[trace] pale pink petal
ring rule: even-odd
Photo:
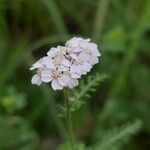
[[[77,78],[75,79],[81,78],[81,75],[74,72],[71,72],[71,77],[73,78]]]
[[[58,68],[58,70],[63,71],[68,71],[69,69],[70,68],[62,65],[61,64]]]
[[[81,69],[81,65],[79,65],[73,64],[70,68],[71,73],[72,72],[75,72],[80,73]]]
[[[35,63],[34,63],[30,69],[31,70],[33,70],[37,68],[42,68],[43,67],[42,63],[42,59],[39,60]]]
[[[51,81],[52,80],[51,71],[47,70],[45,70],[41,72],[41,75],[42,81],[47,83]]]
[[[87,73],[87,71],[83,70],[81,70],[81,74],[84,75],[88,74]]]
[[[70,79],[67,85],[68,87],[72,89],[74,86],[73,85],[73,81]]]
[[[87,62],[90,60],[90,55],[84,51],[80,53],[79,56],[80,59]]]
[[[68,85],[67,86],[72,89],[73,88],[79,84],[78,80],[76,79],[70,79]]]
[[[98,61],[98,57],[92,56],[91,55],[91,60],[90,58],[89,63],[92,65],[97,64],[99,60]]]
[[[64,83],[67,85],[69,83],[70,79],[71,78],[67,75],[63,75],[63,79],[62,77]]]
[[[92,66],[93,65],[97,64],[99,60],[98,61],[98,57],[94,56],[91,56],[91,60],[90,58],[89,62]]]
[[[92,50],[92,55],[97,56],[98,56],[98,57],[102,55],[100,54],[98,49],[97,48]]]
[[[77,60],[75,59],[78,59],[79,56],[77,54],[73,53],[71,53],[70,55],[73,59]]]
[[[36,75],[33,76],[31,80],[31,82],[32,84],[41,85],[42,81],[40,76],[36,74]]]
[[[84,62],[82,66],[82,70],[89,72],[91,70],[92,66],[88,63]]]
[[[83,50],[79,47],[75,48],[74,47],[74,52],[77,53],[82,51]]]
[[[53,57],[55,56],[57,49],[58,48],[51,48],[47,53],[48,56]]]
[[[88,46],[90,49],[97,49],[97,45],[94,43],[89,43]]]
[[[64,77],[62,75],[61,77],[57,79],[59,84],[62,86],[65,86],[66,84],[64,80]]]
[[[53,63],[53,59],[52,59],[48,56],[46,57],[44,57],[42,63],[49,69],[55,69],[55,67]]]
[[[67,45],[71,47],[78,47],[80,43],[80,39],[76,38],[73,38],[67,42]]]
[[[88,42],[83,41],[82,40],[80,44],[81,48],[86,49],[87,48],[87,44]]]
[[[63,88],[64,87],[60,85],[57,80],[53,79],[55,80],[52,80],[51,85],[54,90],[62,90]]]
[[[65,59],[63,59],[61,63],[65,66],[69,66],[68,67],[72,64],[71,63],[69,60]]]

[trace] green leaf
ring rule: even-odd
[[[55,1],[51,0],[44,0],[42,1],[41,1],[45,6],[50,14],[54,22],[56,27],[60,34],[61,33],[67,33],[67,27],[66,29],[64,21],[61,15],[61,13]]]
[[[21,62],[26,50],[27,46],[27,40],[25,39],[23,39],[20,41],[13,47],[12,48],[10,52],[10,54],[9,52],[7,58],[6,56],[4,63],[3,61],[4,67],[0,72],[1,76],[0,77],[0,89],[3,88],[3,87],[5,84],[15,72],[16,68],[20,65],[20,61]]]
[[[74,90],[73,95],[74,96],[71,96],[70,100],[72,103],[72,111],[74,111],[79,108],[81,107],[81,105],[85,103],[84,99],[86,98],[90,98],[91,97],[90,94],[91,92],[95,92],[96,91],[96,87],[100,84],[100,82],[104,81],[104,80],[107,76],[105,74],[101,74],[97,73],[97,74],[90,76],[88,76],[87,81],[83,82],[85,81],[81,81],[79,88],[76,90]]]
[[[115,150],[119,150],[121,146],[131,139],[133,135],[134,135],[141,129],[142,123],[142,122],[138,120],[134,122],[126,125],[121,126],[123,127],[113,129],[113,130],[105,134],[102,139],[94,148],[94,150],[110,150],[114,149]]]

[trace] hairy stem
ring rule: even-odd
[[[66,116],[66,121],[68,133],[68,139],[71,149],[72,150],[74,150],[74,137],[73,132],[72,121],[71,106],[69,100],[69,95],[67,94],[69,94],[67,90],[64,91],[64,96],[66,108],[67,109]]]

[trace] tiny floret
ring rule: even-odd
[[[61,90],[65,87],[71,88],[71,89],[79,85],[78,79],[81,78],[82,75],[86,75],[90,71],[93,66],[99,62],[99,58],[101,55],[99,52],[97,45],[94,43],[89,39],[84,39],[79,37],[75,37],[66,42],[65,46],[59,46],[51,48],[47,53],[47,56],[44,57],[39,60],[35,63],[34,63],[30,69],[31,70],[37,69],[37,73],[33,76],[31,80],[32,84],[41,85],[43,81],[44,82],[47,83],[51,83],[52,88],[55,90]]]

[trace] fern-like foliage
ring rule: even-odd
[[[96,88],[100,83],[101,82],[107,77],[105,74],[100,74],[98,73],[94,75],[88,77],[86,81],[81,81],[80,86],[78,89],[74,90],[73,95],[74,96],[70,97],[70,101],[72,102],[72,111],[73,111],[80,108],[82,104],[86,103],[85,102],[85,99],[88,98],[92,97],[91,96],[90,93],[93,92],[97,91],[96,90]]]
[[[122,147],[124,143],[125,144],[129,139],[130,141],[130,138],[140,130],[142,124],[141,121],[138,120],[136,121],[131,124],[132,123],[123,126],[119,128],[117,128],[113,130],[104,136],[100,143],[99,143],[93,148],[91,149],[98,150],[121,150],[121,145]]]
[[[90,93],[96,91],[96,88],[100,83],[101,82],[107,77],[105,74],[101,74],[97,73],[97,74],[87,77],[87,80],[85,81],[82,80],[80,83],[80,84],[79,88],[72,90],[69,91],[69,100],[71,107],[71,111],[73,112],[78,109],[85,103],[85,99],[90,98]],[[66,107],[63,105],[58,105],[58,112],[59,110],[58,116],[60,117],[64,117],[66,114]]]

